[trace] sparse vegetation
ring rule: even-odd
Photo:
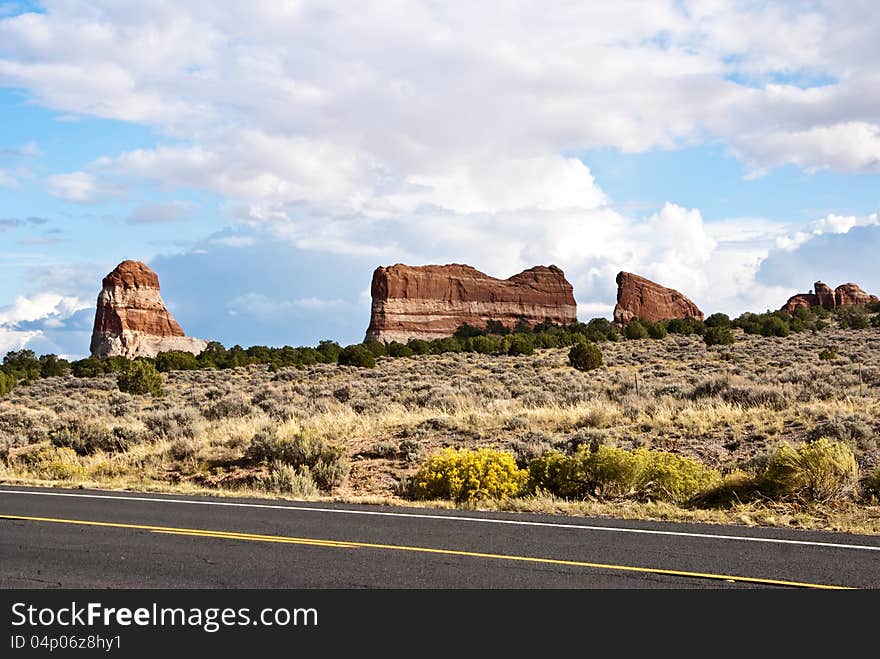
[[[71,485],[236,493],[258,496],[373,498],[397,502],[428,459],[448,449],[503,452],[534,484],[533,469],[546,462],[543,484],[524,495],[463,499],[468,505],[666,518],[880,530],[875,485],[880,456],[880,336],[875,328],[840,328],[834,315],[803,309],[792,316],[807,328],[782,337],[748,333],[732,321],[730,331],[736,341],[718,350],[705,350],[704,336],[724,321],[663,323],[676,330],[661,340],[619,341],[620,332],[607,320],[505,333],[482,330],[475,336],[385,346],[385,355],[375,356],[375,368],[338,368],[341,346],[327,341],[314,348],[226,349],[216,343],[192,361],[161,360],[163,397],[120,392],[116,377],[131,364],[120,358],[75,361],[68,373],[44,377],[41,357],[15,354],[0,371],[14,367],[21,377],[0,401],[0,478],[5,482],[61,482]],[[824,440],[851,450],[860,482],[851,481],[826,503],[811,501],[813,485],[792,495],[763,477],[779,447],[787,444],[796,452]],[[657,487],[621,477],[585,482],[560,476],[582,456],[607,456],[605,474],[644,464],[631,456],[670,454],[675,460],[666,481],[656,476]],[[569,357],[594,341],[602,367],[578,373]],[[520,335],[532,342],[533,354],[510,355],[510,343]],[[688,465],[698,474],[715,473],[698,487],[674,485],[688,480]],[[834,360],[817,358],[830,345],[837,352]],[[281,444],[259,448],[262,433]],[[306,469],[319,494],[309,494]],[[810,326],[820,321],[830,324],[814,332]]]

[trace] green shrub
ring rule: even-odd
[[[849,305],[836,308],[834,315],[840,327],[851,329],[864,329],[868,328],[870,324],[870,320],[866,311],[863,307]]]
[[[587,371],[595,369],[599,367],[603,364],[603,358],[601,350],[593,343],[577,343],[570,349],[568,357],[570,365],[578,370]]]
[[[321,340],[316,349],[316,355],[318,360],[323,363],[332,363],[337,362],[342,349],[338,343],[330,340]]]
[[[40,377],[44,378],[64,376],[70,369],[70,364],[67,360],[59,358],[53,354],[46,354],[39,357],[40,369]]]
[[[180,351],[169,351],[160,353],[154,358],[154,363],[158,372],[165,372],[181,370],[194,370],[200,367],[196,356],[188,352]]]
[[[827,361],[837,359],[838,355],[834,348],[829,347],[822,350],[818,355],[820,360]]]
[[[787,500],[824,503],[846,498],[851,494],[858,480],[858,466],[851,450],[844,444],[823,439],[795,448],[788,444],[781,445],[770,459],[766,469],[758,480],[758,486],[764,495],[776,500]]]
[[[16,383],[16,379],[13,375],[0,371],[0,397],[4,396],[12,391]]]
[[[279,436],[274,430],[266,430],[255,434],[245,455],[252,460],[262,462],[279,462],[296,467],[307,467],[313,479],[321,489],[329,491],[343,483],[349,472],[350,466],[344,447],[328,443],[324,439],[313,438],[298,434],[290,437]]]
[[[877,502],[880,498],[880,467],[877,467],[865,480],[863,491],[866,499],[870,501]]]
[[[86,420],[71,419],[49,432],[49,438],[53,446],[60,448],[69,448],[79,455],[89,455],[99,452],[113,453],[122,452],[128,449],[132,446],[145,440],[144,433],[122,427],[115,427],[111,429],[99,423]]]
[[[456,353],[462,352],[463,348],[462,342],[458,339],[454,337],[448,337],[435,339],[429,342],[429,350],[431,354],[441,354],[449,352]]]
[[[362,345],[375,357],[385,356],[388,354],[386,345],[384,343],[374,339],[367,339]]]
[[[762,318],[759,324],[759,333],[763,336],[768,336],[785,337],[789,335],[790,331],[790,325],[783,319],[774,315],[769,315]]]
[[[634,340],[643,339],[648,337],[648,332],[642,323],[637,319],[631,319],[624,329],[624,337],[629,340]]]
[[[350,345],[341,350],[338,356],[338,364],[344,366],[353,366],[361,368],[374,368],[376,364],[374,355],[362,345]]]
[[[449,499],[460,503],[484,499],[502,499],[520,494],[527,482],[528,472],[517,467],[514,456],[510,453],[488,449],[471,450],[447,448],[429,459],[413,477],[411,495],[417,499]]]
[[[658,322],[650,323],[652,322],[641,321],[645,327],[649,338],[656,340],[660,340],[664,338],[669,334],[664,323]]]
[[[672,319],[666,321],[666,327],[668,332],[672,334],[685,335],[691,335],[695,334],[700,335],[704,334],[706,327],[704,322],[695,318],[689,317]]]
[[[807,436],[810,441],[814,441],[824,437],[831,441],[839,441],[845,444],[857,455],[876,452],[880,448],[877,435],[867,417],[860,414],[839,414],[832,418],[819,421]]]
[[[387,354],[394,358],[404,358],[411,357],[415,354],[412,349],[408,346],[395,341],[392,342],[387,345]]]
[[[708,326],[703,338],[707,346],[734,344],[734,337],[729,327],[719,326]]]
[[[502,338],[492,335],[483,335],[475,337],[471,340],[471,346],[474,352],[481,354],[492,354],[500,352],[502,349],[504,344]]]
[[[571,457],[552,451],[529,464],[529,487],[534,491],[543,490],[564,498],[583,498],[590,496],[613,499],[627,497],[642,499],[654,499],[679,503],[690,499],[698,494],[718,485],[721,479],[717,471],[709,469],[696,460],[670,453],[643,449],[627,450],[601,445],[594,451],[583,445]]]
[[[147,428],[155,437],[167,439],[190,438],[195,437],[198,418],[193,410],[187,409],[173,409],[168,411],[151,413],[145,416],[142,420]]]
[[[117,384],[120,391],[138,395],[150,395],[154,397],[163,397],[162,379],[153,364],[146,361],[138,360],[129,363],[117,376]]]
[[[308,467],[303,465],[297,467],[281,462],[275,462],[270,465],[268,473],[264,476],[257,479],[257,486],[266,491],[275,493],[288,494],[298,497],[313,497],[319,493],[319,489],[312,476]]]
[[[412,339],[408,341],[407,346],[415,355],[423,355],[431,353],[431,346],[429,342],[423,339]]]
[[[515,334],[510,337],[508,347],[507,354],[511,356],[526,355],[526,356],[534,354],[534,347],[532,341],[528,336],[521,334]]]
[[[721,327],[731,327],[731,320],[725,313],[713,313],[704,320],[706,328]]]

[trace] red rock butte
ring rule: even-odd
[[[705,315],[691,300],[676,290],[662,286],[641,276],[626,272],[620,272],[615,279],[618,286],[617,303],[614,309],[614,322],[619,326],[625,326],[633,317],[653,322],[664,320],[691,318],[703,320]]]
[[[398,264],[388,267],[379,267],[374,271],[371,288],[372,298],[371,320],[365,338],[388,342],[405,342],[413,338],[430,339],[452,336],[463,323],[483,329],[488,321],[496,321],[511,329],[521,321],[532,327],[544,323],[567,325],[577,320],[577,309],[572,286],[566,279],[562,270],[555,266],[536,266],[504,280],[494,278],[467,265],[458,264],[415,266]]]
[[[791,314],[799,307],[809,307],[818,306],[830,311],[842,306],[862,306],[880,302],[877,296],[868,294],[855,283],[845,283],[833,290],[822,281],[816,281],[812,292],[793,295],[781,309]]]
[[[176,350],[199,354],[207,345],[207,341],[188,337],[167,309],[161,297],[158,276],[145,264],[137,261],[125,260],[102,280],[102,292],[98,295],[94,327],[90,347],[92,356],[100,357],[121,356],[129,358],[142,357],[153,357],[160,352]]]

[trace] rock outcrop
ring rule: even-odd
[[[690,317],[703,320],[705,315],[691,300],[681,293],[673,289],[664,287],[643,277],[627,272],[620,272],[615,279],[618,285],[617,302],[614,311],[614,322],[619,326],[626,325],[633,317],[653,322]]]
[[[186,336],[180,326],[168,311],[161,297],[158,276],[151,269],[141,262],[125,260],[103,279],[101,292],[98,297],[94,327],[91,342],[91,355],[99,357],[122,356],[127,358],[144,357],[153,357],[160,352],[176,350],[199,354],[207,345],[207,341]]]
[[[405,342],[414,338],[431,339],[451,336],[463,323],[483,329],[488,321],[496,321],[511,329],[521,322],[533,326],[545,322],[566,325],[577,320],[577,309],[572,286],[557,266],[537,266],[504,280],[493,278],[465,264],[414,266],[397,264],[389,267],[379,267],[374,272],[372,282],[372,311],[366,338],[389,342],[394,341]]]
[[[822,281],[817,281],[814,285],[813,292],[797,294],[791,297],[781,309],[792,314],[797,308],[819,306],[830,311],[838,307],[847,305],[862,306],[880,301],[877,296],[866,293],[857,284],[851,283],[842,284],[833,290]]]

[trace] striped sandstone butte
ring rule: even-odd
[[[512,329],[521,321],[532,327],[543,322],[567,325],[577,320],[577,309],[572,286],[566,279],[562,270],[555,266],[536,266],[504,280],[494,278],[467,265],[458,264],[415,266],[397,264],[389,267],[379,267],[373,272],[371,320],[365,338],[388,342],[405,342],[414,338],[429,340],[451,336],[463,323],[483,329],[488,321],[496,321]]]
[[[161,297],[158,276],[145,264],[137,261],[125,260],[103,279],[102,290],[97,299],[97,307],[90,349],[92,356],[101,357],[122,356],[128,358],[156,356],[159,352],[182,351],[198,354],[207,347],[207,341],[186,336],[180,326],[167,309]]]

